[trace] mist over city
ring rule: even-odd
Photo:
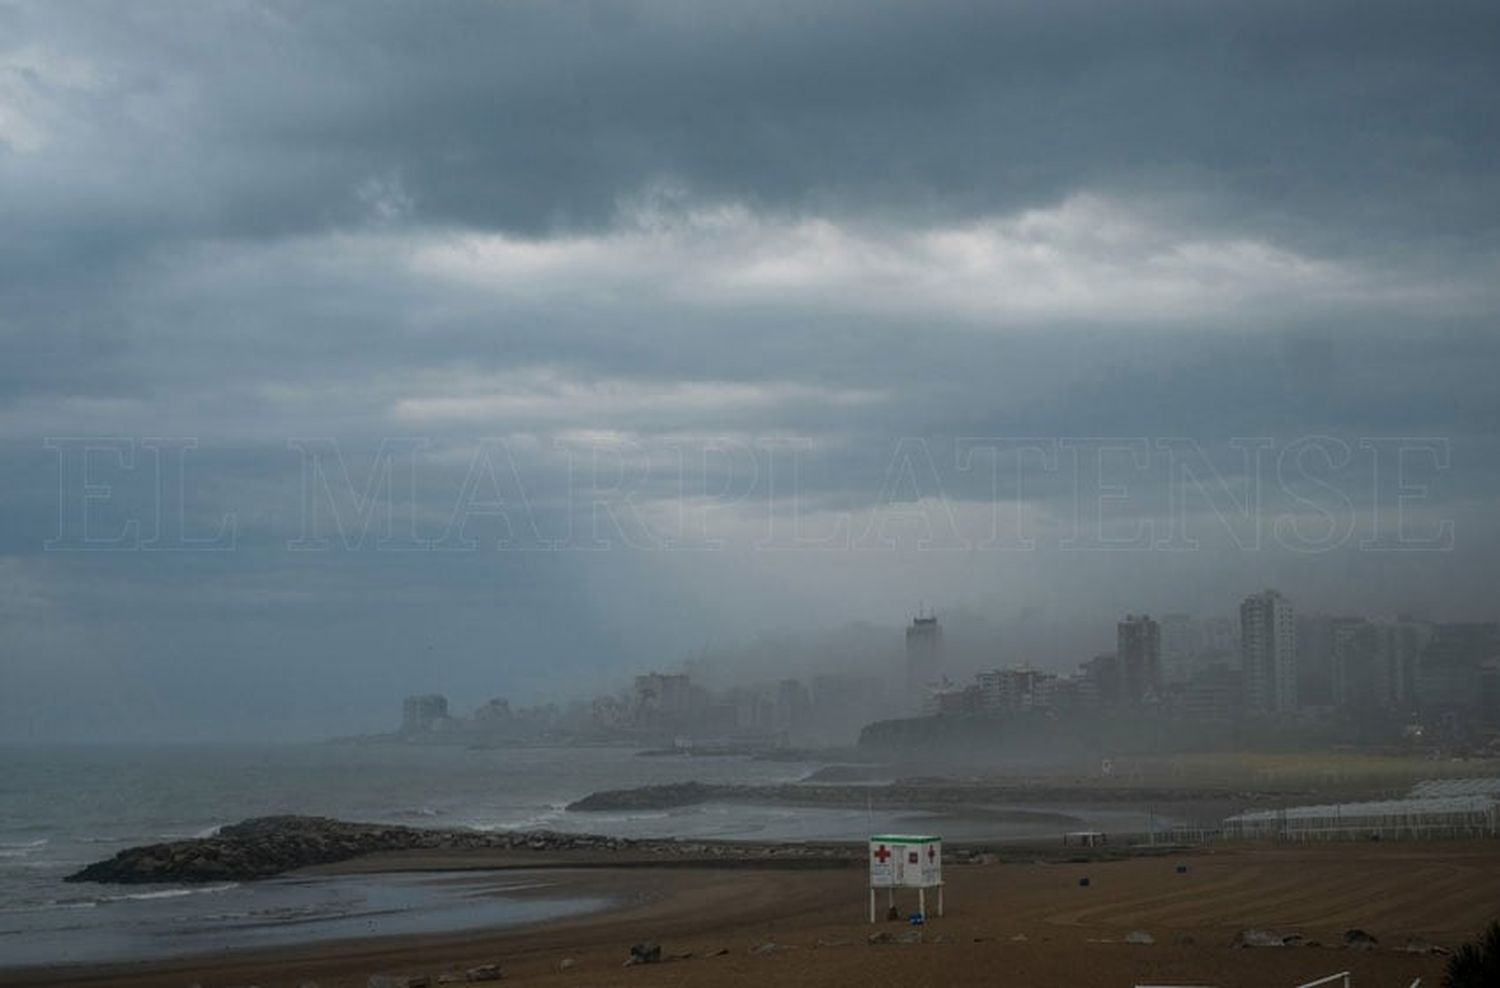
[[[859,620],[899,628],[920,603],[1011,619],[1029,609],[1105,628],[1066,660],[1109,647],[1111,621],[1134,611],[1232,615],[1244,594],[1275,586],[1308,611],[1494,621],[1496,357],[1493,57],[1461,4],[1409,23],[1400,6],[1205,8],[972,7],[706,11],[678,5],[486,5],[449,17],[413,8],[6,5],[3,9],[4,329],[0,554],[6,636],[2,729],[8,740],[179,740],[334,734],[369,729],[406,692],[560,702],[578,677],[628,677],[767,636],[813,637]]]
[[[1237,923],[1332,942],[1377,923],[1338,899],[1345,882],[1406,902],[1424,878],[1336,848],[1318,915],[1278,915],[1282,878],[1326,859],[1281,857],[1280,842],[1442,841],[1441,868],[1491,868],[1500,802],[1500,207],[1500,10],[1481,2],[753,2],[522,0],[354,3],[0,0],[0,897],[0,982],[31,965],[148,962],[348,940],[368,912],[401,937],[588,921],[606,903],[696,901],[655,866],[808,857],[787,915],[823,915],[838,867],[862,870],[874,834],[868,917],[929,918],[948,854],[958,908],[996,867],[1032,860],[1002,914],[1033,917],[1015,931],[964,926],[965,959],[940,982],[926,965],[806,973],[807,983],[956,983],[1000,963],[980,943],[1051,942],[1051,869],[1114,861],[1137,897],[1026,969],[1035,984],[1236,983],[1230,967],[1178,954],[1223,932],[1169,908],[1148,848],[1242,848],[1270,877]],[[410,854],[409,871],[600,867],[554,896],[484,887],[482,908],[428,881],[373,873],[296,884],[306,867],[350,868],[367,854]],[[1442,914],[1392,910],[1401,936],[1455,951],[1494,917],[1465,885]],[[275,964],[200,971],[202,984],[367,984],[358,950],[321,974]],[[1156,966],[1094,964],[1084,947],[1141,933],[1176,952]],[[686,940],[772,920],[724,904],[712,928],[681,920]],[[910,853],[918,906],[876,902]],[[1443,954],[1412,950],[1398,973],[1438,984]],[[1299,985],[1325,974],[1276,961],[1253,983]],[[1114,929],[1126,916],[1160,907],[1161,930]],[[98,919],[83,935],[57,917],[82,901]],[[770,876],[740,892],[770,910]],[[484,959],[443,955],[454,978]]]

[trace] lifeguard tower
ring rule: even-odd
[[[877,835],[869,838],[869,922],[876,922],[876,905],[877,889],[887,889],[888,905],[894,906],[895,888],[916,888],[919,892],[919,913],[926,918],[925,891],[936,887],[938,899],[937,915],[942,916],[944,911],[941,837],[927,835]]]

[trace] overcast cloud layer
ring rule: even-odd
[[[1491,3],[438,3],[0,3],[0,739],[309,736],[385,727],[405,691],[446,689],[461,707],[489,696],[553,697],[766,632],[902,619],[920,601],[1002,615],[1035,606],[1059,617],[1166,609],[1228,614],[1246,592],[1275,584],[1304,608],[1495,619],[1500,351],[1500,11]]]

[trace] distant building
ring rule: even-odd
[[[1235,721],[1244,711],[1244,684],[1241,670],[1225,664],[1213,664],[1200,669],[1177,693],[1178,709],[1185,718],[1197,721]]]
[[[945,678],[938,682],[927,684],[922,690],[920,712],[923,716],[963,714],[979,712],[981,704],[979,687],[974,685],[962,687]]]
[[[1128,705],[1139,705],[1160,698],[1162,694],[1161,631],[1158,623],[1146,615],[1128,615],[1125,619],[1117,624],[1117,650],[1122,698]]]
[[[1421,654],[1417,683],[1420,704],[1425,714],[1435,715],[1459,728],[1490,720],[1485,705],[1487,694],[1495,688],[1487,683],[1487,669],[1496,660],[1500,660],[1500,624],[1485,622],[1436,624]]]
[[[1253,714],[1291,714],[1297,709],[1297,643],[1294,611],[1289,601],[1273,589],[1246,597],[1241,606],[1241,663],[1245,681],[1247,708]]]
[[[1297,696],[1299,707],[1337,706],[1341,705],[1336,693],[1336,642],[1345,629],[1356,628],[1367,623],[1363,618],[1313,614],[1296,617],[1297,683]]]
[[[987,712],[1021,712],[1049,707],[1057,679],[1055,675],[1024,667],[981,672],[976,675],[978,708]]]
[[[1083,665],[1079,693],[1088,704],[1099,709],[1109,709],[1117,707],[1123,702],[1123,688],[1119,662],[1116,654],[1105,654],[1094,657]]]
[[[1200,623],[1200,663],[1226,660],[1237,664],[1240,660],[1240,644],[1238,623],[1229,617],[1218,616],[1205,619]]]
[[[1393,683],[1389,638],[1382,634],[1379,626],[1365,619],[1341,619],[1332,624],[1331,663],[1333,705],[1354,721],[1368,721],[1394,708]],[[1302,644],[1299,636],[1299,651]]]
[[[1427,622],[1401,617],[1384,627],[1383,633],[1388,639],[1387,649],[1391,657],[1392,693],[1394,704],[1403,712],[1416,711],[1419,701],[1418,681],[1422,656],[1431,638],[1433,626]]]
[[[906,671],[906,682],[908,702],[913,712],[920,713],[925,693],[929,684],[941,683],[944,677],[942,631],[936,616],[919,614],[905,631]]]
[[[672,674],[651,673],[636,676],[634,682],[634,696],[638,708],[665,716],[674,716],[688,713],[691,709],[693,694],[690,677],[686,674]]]
[[[743,735],[748,734],[769,734],[775,729],[776,703],[772,698],[759,690],[747,688],[735,688],[727,691],[724,696],[724,701],[733,707],[733,725],[736,733]]]
[[[1161,657],[1162,677],[1164,684],[1184,683],[1193,677],[1202,649],[1202,634],[1197,621],[1192,615],[1179,613],[1164,615],[1160,622]]]
[[[403,701],[403,714],[401,734],[418,734],[432,731],[449,719],[447,698],[441,694],[410,695]]]

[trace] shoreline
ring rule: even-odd
[[[1404,949],[1410,939],[1450,948],[1471,935],[1499,908],[1490,891],[1500,885],[1500,846],[1489,840],[1298,845],[1216,844],[1155,856],[1070,861],[1029,859],[1020,847],[1005,862],[948,864],[948,917],[931,919],[920,943],[870,945],[868,934],[907,932],[906,925],[867,924],[865,876],[855,868],[732,867],[658,862],[556,864],[566,894],[599,893],[613,901],[604,909],[553,920],[488,929],[328,941],[160,961],[0,969],[0,986],[94,986],[154,988],[171,985],[364,988],[372,974],[439,974],[498,963],[511,980],[563,986],[722,984],[829,985],[874,980],[906,985],[992,984],[996,970],[1012,971],[1015,984],[1127,985],[1143,979],[1236,986],[1294,984],[1338,970],[1354,970],[1358,984],[1439,983],[1444,956]],[[436,855],[413,852],[298,871],[298,876],[435,870],[458,874],[501,874],[520,866],[478,851],[451,851]],[[1241,950],[1230,946],[1237,931],[1249,927],[1295,931],[1322,947]],[[642,968],[622,968],[631,943],[659,942],[665,956],[692,956]],[[1354,927],[1372,932],[1381,944],[1370,952],[1345,948],[1340,937]],[[1129,945],[1123,937],[1137,930],[1150,934],[1151,945]]]

